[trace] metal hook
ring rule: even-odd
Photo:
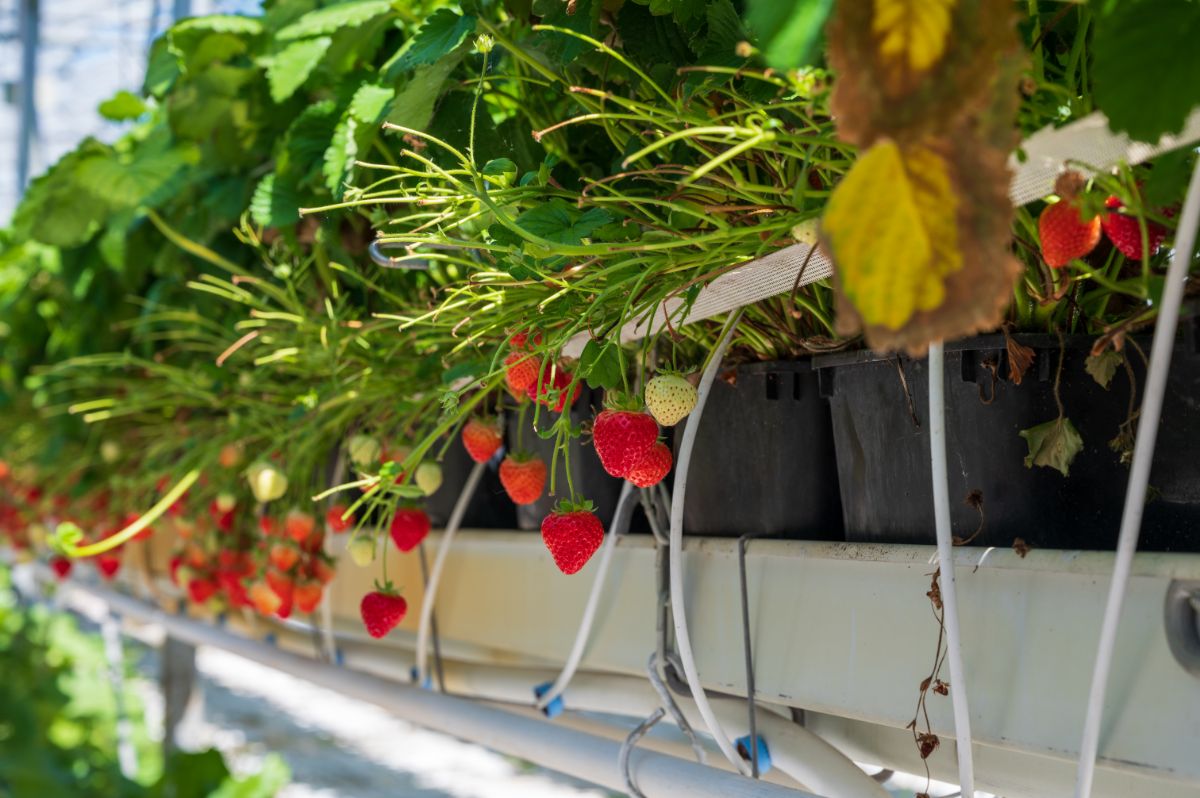
[[[377,239],[371,242],[368,247],[368,252],[373,261],[378,265],[384,268],[403,270],[428,270],[430,266],[430,261],[424,258],[409,245],[398,242],[385,242]],[[384,254],[383,249],[402,250],[407,254],[399,257],[394,257]]]

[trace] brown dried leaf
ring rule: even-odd
[[[1012,546],[1013,549],[1016,554],[1023,559],[1031,550],[1031,546],[1029,546],[1023,538],[1018,537],[1014,539]]]
[[[1009,380],[1016,385],[1020,385],[1025,374],[1032,365],[1036,357],[1035,350],[1016,341],[1005,327],[1004,331],[1009,370]]]

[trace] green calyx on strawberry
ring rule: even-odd
[[[541,527],[543,541],[553,558],[556,565],[563,574],[571,575],[582,569],[603,543],[604,529],[595,513],[591,501],[577,502],[563,500],[554,511],[543,520]]]
[[[598,414],[593,423],[593,442],[605,471],[612,476],[624,479],[643,459],[657,440],[659,432],[657,421],[648,413],[626,409],[614,409],[610,407]]]
[[[656,421],[666,427],[673,426],[691,413],[697,404],[698,394],[696,387],[678,373],[666,372],[657,375],[648,381],[644,390],[644,397],[647,408]]]
[[[376,585],[376,590],[365,595],[360,604],[360,612],[365,628],[370,636],[377,639],[385,637],[403,620],[407,611],[407,601],[388,583],[383,586]]]
[[[1146,220],[1146,248],[1144,253],[1141,227],[1137,217],[1121,212],[1126,209],[1118,196],[1109,196],[1105,202],[1106,211],[1101,217],[1101,226],[1106,236],[1121,253],[1131,260],[1142,260],[1144,254],[1148,257],[1155,255],[1169,232],[1162,224]],[[1162,212],[1169,217],[1173,215],[1173,211],[1167,210]]]

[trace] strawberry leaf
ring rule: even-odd
[[[1097,354],[1089,355],[1085,362],[1085,369],[1100,386],[1107,390],[1117,369],[1124,361],[1123,353],[1109,349]]]
[[[1022,431],[1018,433],[1027,441],[1029,452],[1023,461],[1026,467],[1040,466],[1053,468],[1061,473],[1064,477],[1069,476],[1069,468],[1075,457],[1083,448],[1082,438],[1070,420],[1065,417],[1061,417]]]
[[[621,383],[622,361],[619,347],[612,343],[594,339],[588,341],[580,355],[579,374],[585,378],[590,387],[595,388],[613,389]]]

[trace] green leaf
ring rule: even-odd
[[[1181,148],[1162,155],[1150,161],[1151,169],[1142,189],[1142,199],[1147,208],[1164,208],[1179,202],[1184,195],[1192,168],[1194,152],[1191,148]]]
[[[143,100],[128,91],[120,90],[112,97],[99,104],[98,111],[104,118],[116,121],[122,121],[136,118],[147,112],[147,107]]]
[[[424,131],[428,128],[433,119],[435,104],[449,75],[460,60],[460,56],[454,55],[443,59],[434,64],[418,67],[403,88],[397,93],[388,116],[388,121],[398,125]]]
[[[476,18],[469,15],[463,16],[447,8],[441,8],[429,16],[394,60],[385,65],[383,69],[389,75],[410,70],[416,66],[432,64],[453,52],[475,31]]]
[[[363,84],[355,93],[349,108],[351,115],[361,123],[372,126],[377,125],[387,109],[395,94],[394,89],[372,84]]]
[[[766,62],[775,69],[788,70],[811,64],[819,49],[818,45],[827,18],[832,8],[833,0],[798,0],[788,3],[771,0],[748,0],[746,22],[751,31],[755,34]]]
[[[391,3],[386,0],[350,0],[304,14],[300,19],[284,28],[277,35],[278,40],[285,41],[332,33],[341,30],[360,26],[382,15],[391,11]]]
[[[1026,439],[1029,451],[1024,460],[1025,467],[1041,466],[1057,469],[1064,477],[1069,476],[1069,468],[1075,457],[1083,448],[1082,438],[1068,418],[1062,417],[1022,431],[1019,434]]]
[[[347,112],[343,117],[334,130],[333,136],[325,155],[325,159],[322,169],[326,186],[336,199],[340,200],[344,193],[344,183],[358,153],[358,145],[356,134],[359,122]]]
[[[586,344],[580,358],[579,373],[587,382],[590,387],[595,388],[613,389],[621,383],[622,371],[622,361],[620,349],[615,343],[592,339]]]
[[[1112,130],[1126,132],[1136,140],[1154,143],[1162,134],[1179,132],[1189,114],[1200,102],[1200,47],[1194,46],[1200,38],[1200,3],[1195,0],[1124,0],[1109,4],[1108,12],[1097,14],[1092,51],[1092,79],[1096,104],[1107,116]]]
[[[328,49],[333,40],[329,37],[323,36],[317,38],[298,41],[291,44],[270,58],[267,67],[267,77],[270,87],[272,101],[282,103],[290,97],[303,85]]]
[[[143,83],[143,93],[151,97],[160,98],[169,90],[180,74],[180,65],[176,55],[171,49],[168,35],[164,35],[156,39],[151,47],[145,77]]]
[[[131,208],[140,204],[174,178],[177,172],[187,166],[183,149],[170,149],[159,152],[139,152],[131,161],[125,162],[116,158],[92,158],[80,166],[77,176],[80,185],[97,197],[103,197],[113,208]]]
[[[258,772],[240,779],[231,775],[226,778],[219,788],[210,794],[207,798],[274,798],[291,780],[291,772],[285,760],[279,754],[271,753],[263,759]]]
[[[276,173],[268,173],[259,183],[250,202],[250,213],[255,223],[264,227],[280,227],[298,222],[300,217],[298,211],[300,200],[294,188],[283,181],[278,180]]]
[[[1101,387],[1107,390],[1117,370],[1125,360],[1123,353],[1111,349],[1107,349],[1097,355],[1089,355],[1085,361],[1085,369]]]
[[[515,221],[523,229],[536,236],[556,243],[573,246],[581,244],[583,239],[589,236],[596,230],[614,221],[614,216],[605,210],[594,207],[583,213],[561,199],[556,198],[520,214]]]

